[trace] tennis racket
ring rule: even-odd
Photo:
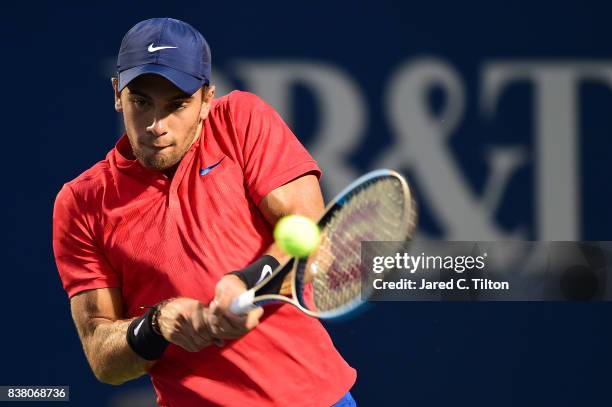
[[[259,306],[281,302],[289,303],[310,316],[327,319],[342,316],[352,311],[364,302],[370,292],[362,289],[361,256],[361,241],[403,241],[411,239],[415,230],[417,214],[414,201],[407,183],[401,175],[391,170],[383,169],[371,172],[357,179],[336,196],[327,206],[318,223],[321,233],[320,245],[306,258],[292,258],[275,270],[257,285],[243,293],[231,303],[230,309],[234,314],[242,315]]]

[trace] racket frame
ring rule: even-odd
[[[301,311],[310,316],[322,319],[332,319],[349,313],[365,302],[360,297],[331,311],[318,312],[307,309],[298,301],[296,278],[296,272],[299,265],[306,265],[308,257],[303,258],[291,258],[275,269],[272,273],[255,286],[243,293],[233,301],[230,307],[230,311],[236,314],[244,314],[258,307],[271,303],[288,303],[294,305]],[[416,213],[415,203],[408,185],[403,176],[394,170],[386,169],[379,169],[367,173],[353,181],[340,192],[329,202],[317,223],[319,225],[336,207],[343,205],[343,199],[355,190],[360,185],[378,178],[392,176],[400,182],[407,203],[411,206],[410,211],[412,216],[406,216],[404,220],[406,224],[400,226],[406,230],[405,236],[409,237],[416,222]],[[281,273],[285,274],[284,279],[287,275],[291,275],[291,297],[280,294],[266,294],[257,296],[256,292]],[[415,218],[410,222],[410,217]]]

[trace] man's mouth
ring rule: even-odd
[[[158,146],[154,145],[152,145],[148,146],[152,149],[159,150],[161,150],[171,146],[171,145]]]

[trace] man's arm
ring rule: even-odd
[[[309,218],[316,222],[324,211],[324,203],[323,198],[318,180],[316,176],[307,174],[292,181],[280,187],[275,189],[266,195],[259,204],[259,208],[266,219],[271,225],[275,225],[278,220],[284,216],[289,215],[301,215]],[[266,253],[275,257],[282,263],[289,258],[276,244],[272,244]]]
[[[141,358],[132,351],[127,343],[126,338],[127,329],[133,319],[122,320],[122,304],[121,295],[118,288],[105,288],[85,291],[71,298],[71,312],[88,361],[97,379],[104,383],[116,385],[143,375],[152,367],[154,363]]]
[[[324,203],[317,176],[307,174],[273,190],[265,196],[259,204],[259,208],[269,223],[273,225],[283,216],[294,214],[305,216],[317,221],[324,209]],[[236,316],[229,311],[229,307],[234,298],[246,290],[245,284],[235,275],[229,274],[221,279],[216,287],[215,299],[211,305],[212,314],[210,320],[212,334],[222,338],[236,339],[256,327],[263,312],[261,308],[251,311],[248,316]],[[274,242],[265,252],[276,258],[281,264],[289,258]]]
[[[72,297],[71,302],[72,315],[88,361],[97,379],[104,383],[117,385],[142,376],[156,363],[142,358],[131,349],[126,339],[128,328],[133,319],[121,319],[123,315],[123,305],[120,290],[116,288],[101,288],[82,292]],[[208,326],[208,310],[195,299],[180,297],[167,302],[160,310],[159,325],[164,338],[170,342],[182,347],[188,351],[195,352],[210,344],[212,340]]]

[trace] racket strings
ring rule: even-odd
[[[322,312],[334,310],[361,298],[361,241],[387,241],[404,240],[412,234],[415,224],[414,208],[406,187],[400,180],[394,177],[377,178],[345,197],[343,206],[333,214],[323,228],[321,242],[317,251],[305,265],[305,278],[312,282],[313,290],[314,311]]]

